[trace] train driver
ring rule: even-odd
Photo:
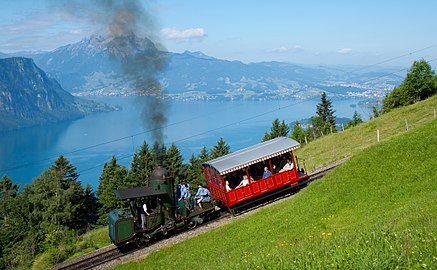
[[[150,215],[150,213],[148,211],[147,205],[145,201],[142,205],[141,217],[142,225],[142,229],[145,230],[146,219],[146,215]]]

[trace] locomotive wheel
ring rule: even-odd
[[[191,218],[189,223],[187,224],[187,228],[190,230],[194,229],[197,225],[202,224],[204,220],[204,218],[199,216],[194,216],[196,217]]]
[[[187,229],[191,230],[197,227],[197,223],[196,221],[192,219],[192,220],[189,221],[186,226],[187,226]]]
[[[136,236],[134,242],[135,240],[135,244],[139,247],[145,246],[147,243],[148,242],[146,236],[145,238],[144,234],[140,234]]]

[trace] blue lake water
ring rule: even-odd
[[[91,115],[78,120],[46,125],[0,133],[0,177],[7,175],[16,183],[23,185],[29,183],[46,169],[50,167],[59,155],[64,155],[78,170],[82,182],[91,184],[96,191],[104,162],[110,161],[112,154],[116,156],[120,163],[128,167],[131,161],[132,155],[142,144],[145,139],[151,147],[153,143],[148,128],[143,126],[140,119],[141,104],[145,104],[144,98],[126,97],[107,97],[93,99],[98,101],[121,106],[123,110]],[[260,142],[265,132],[269,131],[272,122],[276,117],[288,123],[315,115],[316,105],[320,99],[314,99],[305,101],[299,100],[269,101],[200,102],[179,102],[171,101],[168,105],[168,122],[164,130],[166,144],[176,143],[182,154],[186,163],[194,152],[196,156],[204,145],[209,149],[222,137],[231,146],[231,152]],[[367,118],[366,112],[357,107],[351,107],[360,101],[352,98],[347,100],[334,100],[333,104],[337,117],[346,117],[351,118],[355,110],[361,113],[363,118]]]

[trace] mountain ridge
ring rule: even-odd
[[[350,72],[351,69],[341,70],[337,67],[302,65],[277,61],[266,62],[246,63],[236,60],[232,61],[219,59],[200,52],[186,51],[182,53],[176,53],[160,51],[161,56],[169,58],[167,69],[163,72],[159,72],[156,77],[163,86],[165,97],[174,99],[195,100],[215,100],[219,99],[230,100],[238,99],[263,100],[297,98],[311,98],[325,91],[331,96],[345,97],[364,96],[369,97],[382,96],[401,82],[402,76],[377,71],[369,76],[366,72]],[[76,96],[135,95],[131,82],[124,76],[122,68],[119,62],[110,52],[107,45],[111,40],[98,35],[93,35],[78,42],[60,47],[50,52],[30,54],[36,63],[52,77],[58,80],[65,89]],[[131,49],[137,52],[147,52],[147,50],[158,50],[150,40],[133,37],[128,37],[134,40],[135,47]],[[344,89],[337,91],[337,85],[349,87],[358,84],[350,93]]]
[[[99,104],[95,102],[81,99],[73,96],[62,88],[60,84],[54,79],[47,76],[45,72],[36,65],[32,59],[23,57],[14,57],[10,58],[0,59],[0,130],[9,130],[14,129],[52,122],[75,119],[80,118],[94,111],[106,111],[114,109],[106,105]]]

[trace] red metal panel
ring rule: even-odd
[[[244,196],[247,197],[252,195],[251,186],[251,184],[247,185],[249,186],[244,186],[243,189]]]
[[[266,181],[268,180],[265,179],[261,179],[263,180],[259,180],[259,182],[261,189],[261,190],[265,191],[263,190],[267,190],[267,185]]]
[[[273,178],[275,177],[271,177],[267,178],[268,189],[269,188],[270,189],[276,185],[274,185],[274,181]]]
[[[256,194],[260,192],[260,186],[259,188],[260,183],[259,182],[255,182],[251,184],[252,190],[254,194]]]
[[[237,200],[235,192],[235,190],[228,192],[228,195],[229,199],[228,204],[232,204]]]
[[[274,176],[276,184],[276,185],[280,186],[282,183],[283,182],[282,177],[283,174],[279,174],[279,175]]]
[[[244,197],[243,190],[242,188],[238,188],[236,189],[235,190],[235,191],[237,199],[238,200],[242,199]]]

